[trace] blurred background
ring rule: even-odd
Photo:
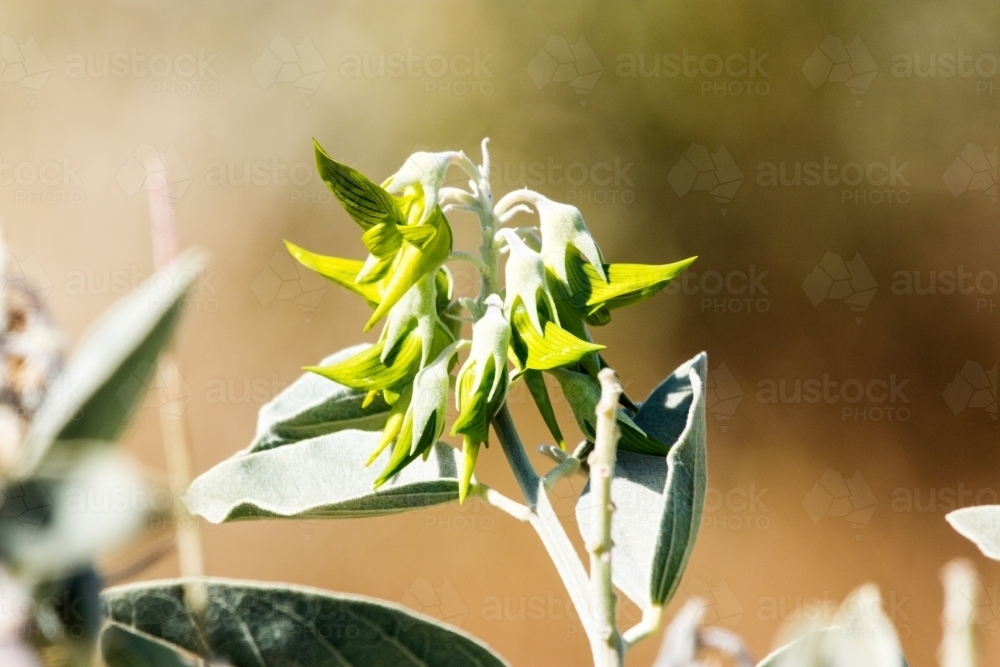
[[[743,634],[759,659],[783,623],[834,605],[865,580],[877,583],[912,664],[934,664],[942,603],[939,569],[956,555],[975,560],[983,580],[985,663],[1000,661],[1000,569],[949,528],[943,515],[959,506],[998,502],[997,325],[1000,320],[997,171],[1000,36],[997,3],[888,0],[880,3],[702,2],[635,3],[423,2],[36,2],[0,6],[0,218],[19,268],[43,287],[55,320],[76,339],[97,314],[152,272],[145,165],[162,164],[171,182],[182,244],[207,247],[213,261],[193,297],[177,344],[197,473],[249,444],[259,407],[324,355],[361,340],[368,309],[360,300],[291,263],[282,238],[321,253],[363,257],[358,230],[314,173],[311,140],[317,138],[331,155],[381,182],[415,150],[463,149],[478,162],[480,140],[490,137],[495,195],[524,185],[581,208],[608,261],[662,263],[699,255],[684,279],[595,332],[633,399],[640,399],[679,364],[703,349],[709,353],[709,491],[704,523],[685,581],[669,612],[695,594],[710,601],[708,620]],[[587,644],[558,578],[529,528],[473,503],[365,521],[260,522],[202,527],[210,575],[296,583],[396,600],[481,636],[516,665],[585,664]],[[160,479],[164,465],[155,391],[127,438],[131,451]],[[547,433],[522,387],[510,397],[527,443],[546,443]],[[496,446],[480,455],[480,478],[504,491],[516,491]],[[457,245],[471,251],[479,241],[474,219],[454,215]],[[175,577],[179,568],[171,555],[138,577]],[[557,510],[572,523],[572,487],[557,488]],[[647,642],[629,660],[650,664],[657,642]],[[472,277],[455,266],[459,290],[472,291]],[[639,620],[636,608],[622,604],[625,625]]]

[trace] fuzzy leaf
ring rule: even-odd
[[[0,493],[0,560],[38,580],[58,578],[88,565],[100,555],[123,544],[142,528],[147,513],[153,509],[147,505],[149,496],[139,471],[117,451],[100,442],[78,442],[71,456],[55,456],[48,458],[39,476],[18,480],[5,480]],[[123,501],[122,491],[130,494]]]
[[[82,440],[115,442],[140,404],[155,373],[158,355],[168,343],[181,314],[185,297],[197,279],[205,261],[204,252],[190,249],[164,269],[155,273],[137,289],[119,300],[91,325],[69,359],[64,370],[50,386],[26,436],[23,455],[18,468],[20,474],[25,477],[40,464],[55,442],[71,447],[71,441]]]
[[[953,511],[946,515],[946,519],[957,532],[974,543],[984,555],[994,560],[1000,561],[1000,505],[982,505],[963,508]]]
[[[376,225],[387,221],[393,225],[404,221],[394,200],[385,190],[356,170],[333,160],[314,139],[317,168],[320,175],[348,213],[363,229],[368,230]]]
[[[296,586],[207,579],[208,607],[197,622],[185,603],[183,581],[161,581],[111,588],[101,594],[105,616],[110,620],[159,639],[212,662],[237,667],[291,666],[316,667],[500,667],[507,664],[484,644],[460,630],[432,620],[390,602]]]
[[[107,667],[195,667],[195,662],[189,658],[182,655],[179,648],[127,626],[112,622],[101,632],[101,653]]]
[[[215,523],[247,519],[274,518],[349,518],[390,514],[454,501],[458,499],[457,462],[458,452],[442,442],[433,447],[427,460],[415,460],[376,492],[372,486],[392,454],[386,450],[368,468],[364,465],[382,436],[378,431],[345,430],[328,435],[250,454],[240,454],[224,461],[200,476],[189,487],[183,500],[191,512]]]
[[[757,667],[856,667],[862,665],[866,667],[906,667],[897,635],[892,623],[883,611],[881,597],[877,588],[872,584],[866,584],[853,591],[843,602],[829,627],[820,627],[816,621],[800,624],[798,638],[775,651],[761,662]]]
[[[347,429],[375,430],[383,427],[391,408],[379,397],[366,407],[362,407],[368,391],[350,388],[314,373],[305,373],[261,408],[258,414],[256,434],[246,453],[252,453]],[[321,366],[334,365],[370,347],[367,343],[346,348],[320,361]]]
[[[680,367],[655,390],[639,410],[636,422],[660,442],[672,443],[666,458],[619,450],[611,494],[616,509],[612,530],[613,543],[613,579],[616,586],[643,609],[667,604],[675,592],[694,546],[701,520],[707,481],[705,426],[705,386],[706,356],[701,354]],[[588,486],[576,506],[577,519],[583,536],[591,535],[593,516],[591,494]]]

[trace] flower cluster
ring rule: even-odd
[[[477,166],[461,152],[415,153],[380,186],[350,167],[333,160],[317,143],[316,154],[319,173],[351,218],[360,226],[369,257],[362,261],[318,255],[287,242],[288,249],[299,262],[364,298],[374,310],[364,330],[386,320],[376,344],[337,364],[307,369],[354,389],[367,391],[366,404],[380,397],[390,406],[381,441],[368,464],[389,448],[388,462],[375,483],[381,486],[419,456],[426,456],[445,431],[450,392],[454,391],[457,413],[449,434],[463,436],[464,465],[458,480],[461,501],[468,495],[480,446],[488,445],[491,422],[504,405],[510,384],[524,380],[559,447],[566,448],[542,372],[547,372],[559,382],[586,440],[594,438],[594,407],[600,392],[596,377],[604,363],[587,327],[609,323],[612,310],[641,301],[659,291],[695,259],[663,265],[606,264],[578,209],[529,190],[513,191],[494,204],[489,184],[489,165],[485,141],[483,166]],[[453,233],[445,212],[468,211],[478,215],[483,238],[480,256],[453,252]],[[636,408],[625,397],[619,416],[622,448],[664,456],[668,447],[647,435],[631,420]],[[456,297],[446,261],[468,260],[482,273],[482,289],[476,297]],[[536,213],[540,224],[530,229],[503,227],[517,212]],[[455,165],[469,177],[468,190],[444,185],[446,173]],[[468,348],[468,356],[454,377],[458,351]],[[464,321],[472,321],[471,340],[462,339]],[[507,258],[500,272],[501,255]]]

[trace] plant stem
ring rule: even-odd
[[[502,448],[522,493],[532,512],[536,509],[540,479],[529,459],[515,426],[506,401],[493,418],[492,422]]]
[[[506,401],[491,421],[505,455],[527,504],[526,515],[519,509],[521,505],[502,497],[490,496],[489,492],[482,492],[482,497],[521,520],[527,520],[535,530],[547,551],[567,591],[590,643],[595,666],[606,667],[616,664],[601,658],[608,651],[607,641],[595,630],[587,574],[574,546],[547,497],[545,484],[532,465],[517,431]],[[479,249],[483,264],[481,292],[478,299],[480,303],[489,295],[499,292],[500,259],[494,238],[500,222],[492,203],[492,194],[489,183],[489,158],[485,139],[483,145],[483,165],[477,187],[478,200],[476,210],[480,220],[483,242]],[[556,477],[568,471],[560,471]]]
[[[538,535],[550,557],[569,595],[596,657],[601,645],[601,640],[594,630],[593,615],[591,611],[587,573],[570,539],[554,511],[545,492],[544,481],[536,472],[529,459],[514,425],[508,406],[504,404],[493,419],[492,423],[505,455],[528,505],[529,514],[527,519]]]
[[[591,594],[593,598],[596,632],[600,640],[599,652],[595,652],[595,667],[619,667],[623,664],[624,644],[617,628],[615,614],[616,598],[612,582],[612,551],[613,543],[611,530],[614,508],[611,498],[611,490],[619,433],[617,425],[617,408],[622,389],[613,370],[605,368],[599,375],[602,388],[601,397],[596,410],[597,415],[595,447],[589,458],[590,468],[590,485],[594,508],[593,534],[588,537],[587,548],[590,554]]]

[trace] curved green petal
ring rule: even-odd
[[[421,339],[417,336],[406,336],[400,345],[398,350],[383,363],[381,357],[385,343],[381,341],[352,357],[333,366],[319,367],[305,367],[304,370],[312,372],[354,389],[373,390],[383,390],[396,388],[406,383],[417,372],[423,347]]]
[[[304,249],[286,240],[285,245],[292,257],[304,266],[337,284],[363,297],[371,307],[376,308],[381,299],[380,286],[376,283],[357,283],[357,277],[364,265],[363,261],[320,255]]]
[[[441,209],[437,205],[427,224],[434,227],[435,233],[421,248],[404,240],[399,251],[396,255],[390,271],[390,277],[383,294],[383,299],[363,330],[368,332],[421,277],[441,266],[451,253],[453,240],[450,226]]]
[[[592,353],[602,350],[605,346],[592,343],[578,338],[552,321],[544,321],[544,337],[536,329],[523,303],[519,301],[513,310],[511,318],[512,332],[512,346],[524,369],[547,370],[575,363]]]
[[[390,223],[383,222],[377,224],[366,231],[362,236],[362,242],[372,255],[381,259],[388,257],[398,251],[404,241],[398,227]]]
[[[314,139],[314,145],[318,172],[349,215],[366,231],[379,224],[388,222],[390,227],[403,222],[404,218],[392,196],[381,187],[356,170],[333,160]]]
[[[526,370],[521,374],[545,423],[560,449],[567,450],[566,442],[558,423],[543,375],[539,370]]]
[[[610,322],[610,311],[640,302],[662,290],[666,285],[695,261],[695,257],[664,265],[622,264],[605,264],[604,268],[608,278],[606,283],[590,263],[585,263],[578,253],[572,253],[568,261],[569,298],[575,308],[585,315],[589,323],[599,325]]]

